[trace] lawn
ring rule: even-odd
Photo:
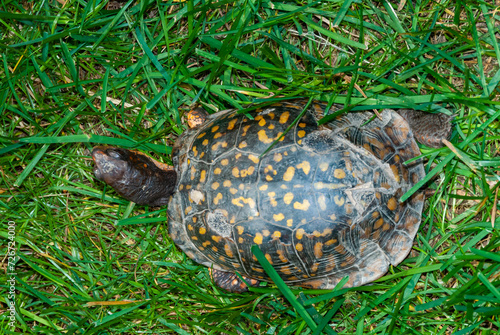
[[[498,334],[500,326],[500,209],[498,205],[500,153],[500,1],[490,1],[281,1],[129,0],[122,1],[86,0],[0,1],[0,231],[2,263],[0,278],[0,334],[473,334]],[[215,286],[206,268],[193,262],[172,243],[167,230],[166,208],[150,208],[130,203],[94,177],[90,151],[94,145],[113,145],[140,150],[169,165],[173,141],[186,129],[185,113],[197,105],[211,112],[293,97],[303,97],[344,104],[346,113],[354,109],[410,108],[455,115],[452,137],[444,148],[436,149],[420,146],[427,176],[420,184],[427,195],[421,226],[409,257],[372,284],[349,289],[309,290],[270,282],[243,294],[230,293]]]

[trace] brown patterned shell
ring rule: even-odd
[[[270,280],[249,249],[254,244],[259,245],[269,261],[287,283],[305,287],[331,289],[346,275],[350,276],[347,286],[359,286],[377,279],[386,272],[390,264],[397,265],[407,256],[420,223],[424,196],[419,192],[402,204],[397,200],[424,175],[423,165],[418,161],[406,166],[404,162],[421,153],[405,120],[394,111],[384,110],[381,114],[382,118],[367,123],[373,113],[349,113],[324,126],[318,126],[317,119],[324,115],[325,106],[314,102],[301,117],[305,102],[300,100],[271,105],[250,113],[253,119],[233,111],[222,112],[214,115],[200,128],[187,131],[176,144],[174,159],[179,176],[176,192],[169,203],[169,231],[176,244],[190,257],[198,263],[224,271],[237,271],[251,278]],[[299,119],[284,136],[285,131],[299,116]],[[275,140],[276,144],[264,155]]]

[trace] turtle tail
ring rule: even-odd
[[[403,117],[408,123],[416,140],[421,143],[429,147],[436,148],[442,147],[444,145],[442,141],[450,139],[451,129],[451,122],[454,117],[441,113],[429,113],[421,111],[404,109],[400,109],[396,112]]]

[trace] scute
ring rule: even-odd
[[[237,271],[251,278],[270,280],[251,252],[251,245],[257,244],[280,275],[286,282],[306,287],[331,289],[346,275],[351,276],[347,286],[358,286],[376,279],[385,273],[390,264],[399,264],[409,251],[418,228],[423,205],[423,196],[418,192],[403,204],[397,200],[425,175],[421,162],[415,161],[407,166],[403,162],[420,154],[408,125],[396,112],[387,109],[382,112],[382,118],[370,121],[372,113],[352,113],[340,116],[322,127],[316,121],[323,116],[325,105],[314,103],[303,113],[305,101],[297,100],[276,104],[250,112],[251,116],[229,111],[214,116],[199,129],[188,131],[179,139],[174,156],[179,176],[177,188],[169,206],[169,226],[175,243],[197,262],[220,270]],[[295,119],[299,119],[287,133],[283,134]]]

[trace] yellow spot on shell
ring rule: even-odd
[[[303,245],[301,243],[297,243],[299,244],[296,244],[296,250],[300,252],[301,251],[303,250]]]
[[[212,248],[213,252],[217,253],[218,252],[218,248],[214,246]]]
[[[235,194],[239,191],[235,188],[233,188],[231,187],[229,191],[230,191],[230,193],[234,195]]]
[[[238,226],[236,227],[239,235],[243,234],[244,230],[244,227],[242,226]]]
[[[378,229],[379,228],[383,225],[384,221],[381,217],[379,220],[377,220],[374,226],[374,229]]]
[[[255,167],[254,166],[250,166],[247,170],[243,169],[240,171],[241,175],[241,177],[246,177],[248,175],[254,174],[253,173],[255,169]]]
[[[244,207],[244,204],[248,204],[250,207],[251,208],[255,208],[255,202],[252,198],[248,198],[240,197],[238,198],[232,199],[233,206],[234,205],[235,205],[239,207]]]
[[[302,239],[305,232],[304,229],[301,228],[297,230],[296,233],[296,238],[300,240],[301,239]]]
[[[213,151],[218,150],[219,147],[226,148],[227,146],[227,142],[216,142],[216,143],[212,145],[211,150]]]
[[[284,215],[281,213],[277,214],[275,214],[273,215],[273,219],[278,222],[283,220],[284,219]]]
[[[265,237],[268,237],[270,235],[270,231],[268,230],[263,230],[262,232]]]
[[[264,191],[268,189],[268,185],[267,184],[263,184],[263,185],[259,187],[259,190]]]
[[[288,205],[291,203],[294,197],[293,193],[289,192],[287,193],[286,193],[283,199],[284,203]]]
[[[202,145],[206,146],[207,144],[208,146],[209,141],[210,140],[206,139],[202,142]]]
[[[266,181],[272,181],[273,180],[272,176],[268,175],[266,175]]]
[[[390,167],[393,172],[395,178],[398,183],[400,182],[400,176],[398,167],[395,165],[391,165]]]
[[[226,187],[230,187],[232,185],[230,180],[226,180],[223,182],[223,186]]]
[[[246,146],[247,148],[247,144],[246,141],[242,141],[239,145],[238,147],[241,149],[245,148]]]
[[[218,243],[218,241],[219,243],[222,237],[221,236],[213,235],[212,236],[212,240],[213,240]]]
[[[295,168],[293,167],[288,167],[286,171],[283,176],[283,180],[287,181],[291,181],[293,179],[295,172]]]
[[[275,162],[279,162],[281,161],[283,157],[281,153],[275,153],[273,158]]]
[[[213,172],[215,175],[219,175],[221,173],[221,169],[217,167],[218,168],[215,168]]]
[[[196,146],[193,146],[192,150],[194,154],[195,157],[196,155],[197,157],[198,153]]]
[[[285,267],[281,269],[280,272],[287,275],[290,275],[291,273],[290,269],[287,267]]]
[[[274,231],[272,235],[272,238],[275,239],[280,238],[281,236],[281,232],[277,231]]]
[[[323,256],[323,252],[322,249],[323,243],[319,242],[317,242],[314,246],[313,250],[316,258],[321,258]]]
[[[238,119],[235,119],[231,120],[228,124],[228,125],[227,129],[230,130],[234,129],[236,123]]]
[[[271,255],[267,253],[266,252],[265,256],[269,263],[272,264],[273,264]]]
[[[259,141],[260,141],[267,144],[271,143],[273,141],[272,139],[267,137],[266,131],[263,129],[257,133]]]
[[[202,170],[200,174],[200,182],[203,183],[205,182],[206,178],[206,171],[204,170]]]
[[[200,139],[206,135],[205,131],[204,133],[199,134],[197,137],[197,139]]]
[[[387,203],[387,208],[388,206],[389,210],[394,211],[397,207],[397,200],[393,197],[389,199]]]
[[[297,165],[298,170],[299,169],[302,169],[307,176],[310,170],[310,163],[307,161],[303,161],[303,162]]]
[[[218,139],[218,138],[222,137],[222,134],[219,132],[217,133],[213,136],[214,139]]]
[[[194,229],[192,225],[190,224],[188,224],[188,230],[193,231],[194,231]]]
[[[293,225],[293,219],[288,219],[287,222],[287,226],[290,227]]]
[[[289,118],[290,114],[288,111],[283,112],[280,116],[279,123],[283,124],[287,122]]]
[[[319,169],[324,172],[327,171],[328,167],[328,163],[320,163],[319,165]]]
[[[306,127],[306,123],[299,123],[298,126],[302,128],[305,128]]]
[[[334,202],[339,206],[342,206],[344,204],[345,200],[343,197],[339,197],[337,194],[334,198]]]
[[[266,123],[265,119],[262,118],[259,122],[259,124],[258,122],[259,126],[263,127]]]
[[[204,235],[206,232],[206,228],[204,227],[200,227],[199,230],[199,234]]]
[[[283,250],[277,250],[277,253],[279,258],[282,263],[287,263],[288,261],[289,260],[285,257],[284,252]]]
[[[239,170],[237,167],[234,167],[232,170],[232,175],[237,178],[240,177]]]
[[[230,258],[234,257],[233,256],[233,253],[229,244],[225,244],[224,248],[226,255]]]
[[[329,246],[336,243],[338,241],[334,239],[330,239],[332,240],[328,240],[325,244],[328,246]]]
[[[256,233],[256,235],[253,241],[255,241],[253,242],[259,245],[262,244],[263,238],[262,234],[258,233]]]
[[[221,161],[221,165],[225,166],[228,165],[229,162],[228,159],[222,159]]]
[[[221,185],[217,182],[214,182],[211,187],[212,187],[213,190],[215,190]]]
[[[297,133],[297,134],[299,138],[303,138],[306,134],[307,133],[303,130],[299,130]]]
[[[219,202],[223,197],[221,193],[218,193],[216,197],[214,198],[213,203],[216,205],[218,205]]]
[[[259,159],[258,157],[253,155],[249,155],[248,157],[253,163],[257,164],[259,163]]]
[[[297,202],[295,202],[293,206],[295,209],[307,211],[310,206],[310,204],[308,200],[306,198],[303,203]]]
[[[241,136],[246,136],[247,132],[250,127],[250,125],[245,125],[247,126],[244,126],[242,130],[243,130]]]
[[[346,175],[344,170],[340,169],[335,169],[334,173],[334,177],[338,179],[342,179],[345,178]]]
[[[314,188],[317,189],[329,189],[334,190],[343,187],[347,186],[346,185],[341,183],[329,183],[317,182],[315,183],[314,184]]]
[[[320,209],[324,211],[325,210],[327,209],[326,198],[326,197],[322,194],[318,196],[318,203],[320,207]]]
[[[214,132],[216,132],[219,128],[219,126],[217,125],[213,127],[212,127],[211,131]]]

